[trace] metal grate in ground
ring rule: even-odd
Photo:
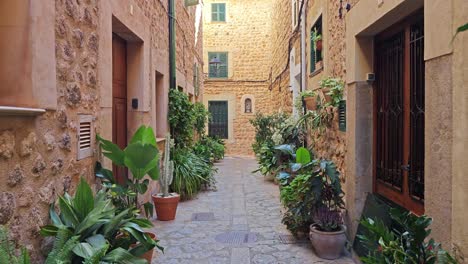
[[[202,212],[198,213],[193,213],[192,216],[191,220],[194,221],[213,221],[215,220],[214,215],[214,213],[210,212]]]
[[[307,243],[310,241],[305,238],[297,238],[292,235],[285,234],[281,234],[279,235],[278,236],[280,241],[284,244],[298,244]]]
[[[222,243],[235,245],[239,245],[248,243],[252,243],[256,242],[257,238],[256,234],[254,233],[243,231],[230,231],[232,232],[228,232],[217,235],[215,238],[216,241]]]

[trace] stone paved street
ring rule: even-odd
[[[165,249],[165,254],[159,254],[153,259],[153,263],[168,264],[182,263],[191,264],[221,264],[225,263],[246,264],[251,263],[255,264],[336,263],[353,263],[348,257],[333,261],[322,260],[315,256],[309,243],[286,244],[281,241],[279,235],[289,235],[288,231],[281,223],[281,217],[278,186],[264,180],[261,175],[251,173],[256,167],[255,159],[227,157],[217,165],[219,171],[217,177],[217,191],[210,191],[199,194],[195,200],[180,203],[175,221],[167,222],[155,221],[155,231]],[[220,243],[218,235],[231,231],[237,231],[236,244]],[[194,218],[193,213],[206,213]],[[247,232],[252,232],[254,235],[246,236]],[[210,216],[215,216],[210,220]]]

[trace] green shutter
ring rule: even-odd
[[[226,10],[225,3],[212,3],[212,21],[219,22],[224,22],[226,19]]]
[[[313,40],[314,38],[315,32],[311,30],[310,45],[310,73],[312,73],[316,70],[315,66],[316,60],[315,44]]]

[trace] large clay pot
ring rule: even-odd
[[[145,259],[150,263],[152,262],[152,260],[154,252],[155,249],[153,248],[150,250],[149,250],[139,257]],[[154,233],[150,232],[144,232],[147,234],[154,240],[156,240],[156,235]],[[139,244],[133,244],[129,247],[132,248],[133,248],[137,246]]]
[[[343,226],[341,226],[341,230],[334,232],[325,232],[318,230],[317,224],[312,224],[310,227],[310,231],[309,236],[311,243],[318,257],[325,259],[333,260],[339,258],[343,252],[344,247],[346,242],[346,233],[345,235],[346,228]]]
[[[307,110],[316,110],[317,108],[317,96],[311,96],[307,97],[304,97],[304,99],[306,106]]]
[[[166,197],[162,197],[160,194],[154,195],[152,197],[155,207],[158,220],[163,221],[170,221],[175,219],[178,204],[180,200],[180,195],[176,193],[171,193],[170,196]]]

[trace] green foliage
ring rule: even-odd
[[[131,139],[129,144],[125,149],[121,149],[115,144],[108,140],[104,139],[97,134],[97,137],[104,155],[108,158],[116,165],[128,168],[131,172],[133,177],[128,178],[124,186],[118,184],[111,171],[103,168],[99,162],[96,166],[95,173],[96,177],[101,178],[105,187],[109,190],[112,197],[116,205],[121,209],[127,208],[131,206],[139,208],[138,199],[138,194],[145,194],[148,188],[149,180],[143,178],[147,175],[153,180],[159,179],[159,151],[156,144],[156,139],[152,127],[140,126]],[[146,215],[153,215],[153,204],[149,202],[144,204]]]
[[[255,142],[252,147],[255,153],[258,154],[260,150],[265,143],[273,146],[275,145],[272,139],[273,135],[275,131],[274,130],[279,127],[279,124],[284,123],[288,116],[284,113],[279,113],[271,115],[265,115],[261,113],[256,113],[255,118],[251,119],[250,123],[254,126],[256,134],[255,138]]]
[[[172,152],[172,159],[174,162],[174,179],[171,185],[171,190],[181,195],[181,199],[190,199],[195,195],[205,186],[210,186],[215,183],[214,174],[216,171],[208,160],[203,157],[196,154],[190,149],[187,148],[183,149],[174,148]]]
[[[344,83],[341,79],[328,77],[328,78],[323,79],[319,84],[321,89],[323,89],[328,90],[327,95],[331,96],[331,102],[328,102],[328,105],[330,105],[334,107],[338,107],[341,100],[342,100],[343,96],[344,87]]]
[[[425,215],[421,216],[414,215],[409,212],[404,212],[397,209],[392,209],[390,213],[391,217],[399,226],[395,229],[389,229],[381,220],[365,219],[360,222],[366,228],[366,232],[358,237],[369,251],[368,255],[361,258],[363,263],[376,264],[382,263],[383,264],[389,263],[404,264],[408,263],[421,264],[419,263],[430,264],[437,263],[444,264],[457,263],[457,261],[447,252],[442,249],[440,244],[429,238],[431,231],[429,227],[433,220]]]
[[[83,245],[82,243],[89,243],[97,239],[97,235],[102,236],[106,242],[106,250],[100,251],[99,258],[96,256],[92,258],[106,262],[107,250],[109,250],[109,254],[116,250],[120,251],[124,250],[135,256],[141,255],[142,253],[155,247],[162,249],[148,234],[144,233],[143,228],[149,228],[153,226],[149,220],[137,218],[138,210],[131,207],[117,213],[117,209],[112,203],[104,191],[100,191],[94,196],[90,187],[82,178],[76,190],[75,197],[72,197],[66,193],[59,197],[59,205],[60,213],[56,213],[54,204],[51,205],[50,214],[51,224],[41,228],[41,235],[46,236],[55,236],[55,240],[53,248],[46,261],[47,264],[66,263],[80,263],[87,260],[89,264],[98,262],[91,262],[77,253]],[[130,250],[130,244],[138,243],[137,247]],[[126,263],[121,259],[117,259],[112,263]]]
[[[342,223],[342,219],[340,210],[344,208],[344,194],[341,188],[340,176],[333,162],[326,160],[312,160],[310,152],[304,148],[299,148],[295,153],[296,162],[290,164],[290,171],[299,174],[292,179],[291,174],[284,175],[280,174],[280,179],[282,184],[281,193],[281,200],[287,211],[283,217],[283,222],[292,233],[295,234],[300,231],[305,232],[311,223],[315,222],[320,230],[327,231],[337,231]]]
[[[184,93],[175,89],[170,89],[169,94],[169,108],[168,121],[170,125],[172,138],[174,138],[176,147],[182,147],[180,148],[191,146],[193,139],[193,131],[195,123],[194,105],[190,102],[188,96]]]
[[[317,92],[314,90],[304,90],[306,91],[302,91],[300,94],[302,98],[311,97],[315,97],[317,96]]]
[[[193,149],[195,154],[201,156],[206,160],[210,160],[208,161],[214,162],[218,161],[224,158],[225,151],[225,147],[223,139],[219,139],[207,136],[203,136],[194,146]]]
[[[193,109],[194,115],[194,123],[195,131],[196,131],[198,135],[204,135],[206,131],[206,125],[209,119],[210,119],[210,115],[209,111],[205,108],[204,104],[200,102],[196,102],[194,105]]]
[[[0,225],[0,263],[19,264],[29,264],[30,260],[28,252],[23,246],[19,255],[16,254],[15,249],[15,243],[11,241],[8,236],[8,229],[4,226]]]

